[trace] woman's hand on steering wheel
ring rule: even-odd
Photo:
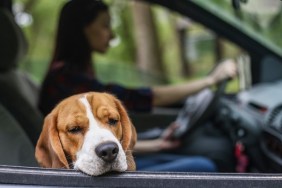
[[[189,123],[189,125],[186,131],[181,137],[185,137],[189,135],[192,131],[193,130],[198,127],[199,124],[202,124],[212,116],[216,110],[217,102],[218,104],[219,99],[224,92],[226,86],[228,81],[233,78],[237,75],[237,65],[235,61],[231,59],[227,59],[221,63],[216,66],[213,70],[208,76],[208,79],[212,80],[211,81],[211,85],[218,84],[217,88],[213,94],[213,95],[209,94],[210,90],[204,90],[195,95],[198,97],[203,94],[203,91],[205,93],[206,97],[206,101],[205,103],[200,101],[199,103],[194,104],[194,108],[198,109],[194,113],[190,118]]]
[[[237,74],[237,69],[236,62],[232,59],[228,59],[222,62],[218,65],[216,67],[209,75],[209,79],[210,79],[212,84],[216,84],[224,80],[230,79],[234,78]]]
[[[172,122],[164,131],[160,138],[156,140],[158,143],[158,147],[160,150],[161,151],[173,149],[175,149],[179,147],[181,143],[180,140],[174,138],[173,135],[173,134],[178,127],[179,129],[179,125],[174,122]]]

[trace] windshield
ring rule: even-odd
[[[194,0],[198,5],[208,10],[219,17],[232,24],[236,27],[244,32],[253,38],[266,46],[278,54],[282,55],[282,40],[281,36],[282,24],[282,1],[278,0],[238,0],[239,4],[238,8],[234,8],[232,5],[232,0]]]

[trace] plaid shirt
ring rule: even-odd
[[[42,86],[38,102],[39,108],[44,115],[47,115],[55,106],[58,103],[63,99],[72,95],[76,94],[90,91],[105,92],[111,93],[121,100],[127,109],[127,110],[132,111],[147,112],[151,110],[152,106],[152,89],[148,88],[129,89],[115,84],[104,84],[98,81],[95,77],[93,72],[87,73],[82,72],[78,71],[69,71],[61,62],[60,66],[52,67],[46,76]]]

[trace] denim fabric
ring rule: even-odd
[[[181,172],[216,172],[217,170],[216,166],[213,161],[207,158],[199,156],[187,156],[168,154],[153,154],[155,155],[137,156],[135,158],[136,163],[137,167],[137,170],[144,171],[160,171]]]

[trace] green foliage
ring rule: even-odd
[[[165,69],[165,73],[169,82],[174,82],[180,75],[180,57],[179,44],[177,41],[177,34],[175,28],[175,19],[178,16],[168,10],[158,6],[154,6],[153,10],[154,14],[155,22],[157,26],[158,35],[160,43],[160,46],[164,63]]]

